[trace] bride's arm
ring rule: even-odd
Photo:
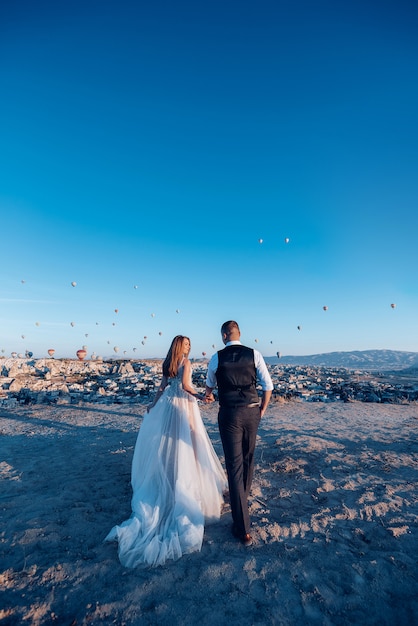
[[[167,377],[163,375],[162,378],[159,388],[157,391],[153,401],[147,408],[147,412],[152,408],[153,408],[161,396],[168,383],[168,379]]]
[[[182,379],[182,385],[184,390],[192,395],[198,399],[202,399],[203,397],[202,395],[197,393],[191,382],[191,364],[189,359],[185,359],[183,372]]]

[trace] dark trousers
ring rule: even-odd
[[[254,454],[257,432],[260,421],[260,407],[254,407],[220,407],[218,417],[218,424],[225,457],[225,462],[228,480],[232,518],[236,531],[242,535],[250,532],[250,519],[248,507],[248,497],[250,492],[254,468]]]

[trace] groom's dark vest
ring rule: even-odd
[[[221,407],[242,406],[247,406],[251,404],[259,402],[259,398],[256,388],[256,369],[254,359],[254,353],[253,349],[238,344],[234,344],[224,348],[223,350],[218,351],[218,366],[216,374],[219,403]]]

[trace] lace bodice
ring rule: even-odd
[[[184,365],[181,365],[176,376],[168,379],[168,383],[173,391],[175,389],[178,390],[183,389],[182,384],[183,377]]]

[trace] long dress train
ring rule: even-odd
[[[211,522],[219,519],[223,500],[223,493],[227,488],[227,478],[213,447],[202,420],[196,399],[184,390],[181,383],[183,370],[182,365],[176,377],[169,379],[169,384],[156,404],[144,417],[137,439],[132,462],[131,483],[133,491],[131,518],[112,528],[104,541],[117,540],[120,561],[124,566],[132,568],[144,565],[160,565],[169,559],[175,560],[187,553],[201,550],[205,522]]]

